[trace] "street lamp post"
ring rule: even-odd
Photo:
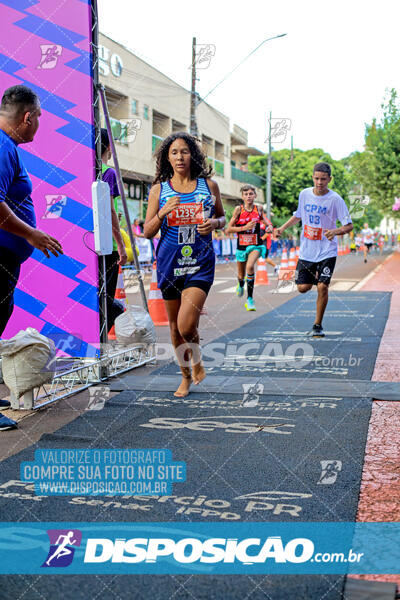
[[[266,194],[267,212],[267,217],[270,221],[271,217],[271,179],[272,157],[271,155],[272,151],[272,141],[271,143],[272,132],[271,121],[272,117],[272,113],[270,110],[269,121],[269,131],[268,140],[269,144],[267,166]]]
[[[262,42],[252,51],[239,63],[220,81],[202,98],[199,100],[198,104],[205,100],[210,94],[214,92],[217,87],[222,83],[236,70],[253,54],[266,42],[288,35],[285,33],[281,34],[266,39]]]

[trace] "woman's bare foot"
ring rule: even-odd
[[[192,378],[190,377],[182,376],[182,380],[181,383],[177,389],[174,393],[175,398],[176,397],[186,397],[189,393],[190,386],[192,382]]]
[[[192,364],[193,380],[194,384],[197,385],[202,381],[203,381],[206,376],[206,372],[204,368],[204,366],[202,362],[200,362],[196,364]]]

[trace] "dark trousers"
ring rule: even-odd
[[[12,314],[14,307],[14,291],[17,284],[20,271],[21,264],[18,258],[14,254],[10,253],[7,256],[4,249],[0,249],[0,334],[1,336]]]
[[[114,299],[118,277],[119,267],[118,263],[119,259],[119,255],[118,251],[113,251],[112,254],[105,256],[106,277],[107,313],[108,332],[114,324],[115,319],[124,312],[122,304]],[[102,256],[99,260],[100,272],[100,282],[102,282]]]

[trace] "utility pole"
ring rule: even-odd
[[[271,126],[272,112],[270,112],[269,119],[269,133],[268,138],[269,144],[267,166],[266,194],[267,212],[267,217],[270,221],[271,217],[271,175],[272,159],[271,155],[272,151],[272,143],[271,139],[272,135]]]
[[[192,78],[191,87],[190,110],[190,134],[196,137],[198,136],[198,133],[196,117],[196,104],[197,100],[196,95],[196,39],[197,38],[193,37],[192,42]]]

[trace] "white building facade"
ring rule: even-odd
[[[100,81],[105,87],[108,106],[121,169],[131,218],[145,218],[148,193],[155,174],[154,152],[160,142],[172,132],[189,131],[190,115],[190,92],[113,40],[100,33],[99,46],[99,63]],[[265,198],[260,186],[264,184],[263,178],[248,172],[247,161],[249,155],[263,155],[261,151],[248,147],[246,131],[234,124],[231,131],[229,118],[205,102],[200,102],[197,108],[198,136],[215,173],[214,177],[218,183],[224,204],[236,204],[241,199],[240,188],[244,183],[251,183],[257,188],[258,202],[263,203]]]

